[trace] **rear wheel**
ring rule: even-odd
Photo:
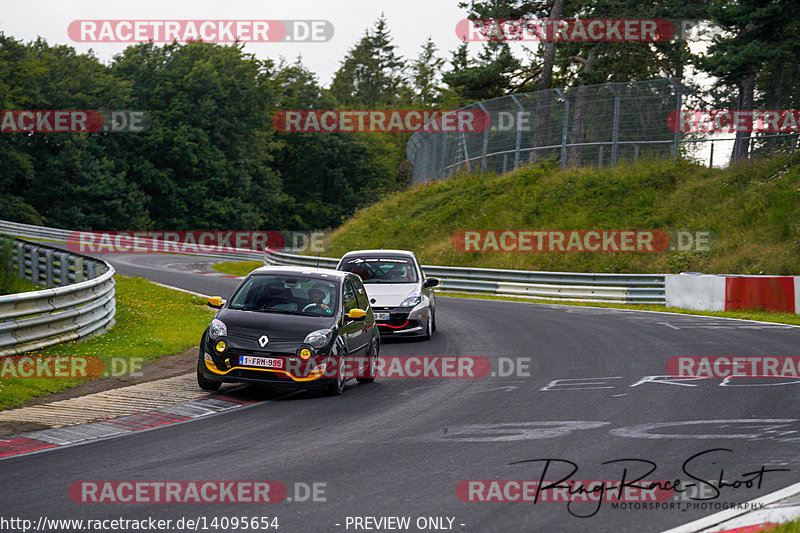
[[[202,361],[198,358],[197,373],[197,381],[199,386],[204,390],[212,392],[216,391],[220,388],[222,383],[219,381],[215,381],[207,379],[202,373],[201,370]]]
[[[370,346],[370,350],[367,359],[367,367],[365,371],[363,371],[363,377],[357,377],[357,382],[361,384],[373,383],[375,381],[376,373],[376,367],[375,362],[379,356],[380,346],[380,342],[378,338],[376,338],[374,343]]]

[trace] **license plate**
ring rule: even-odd
[[[282,369],[284,365],[283,359],[277,358],[271,358],[252,356],[240,356],[239,364],[245,366]]]
[[[390,318],[390,313],[386,312],[375,312],[374,315],[376,320],[383,321],[388,321]]]

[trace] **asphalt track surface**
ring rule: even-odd
[[[767,355],[800,356],[800,328],[679,315],[441,297],[438,301],[438,330],[430,342],[385,342],[381,355],[481,356],[491,360],[494,374],[481,379],[384,379],[368,385],[349,384],[343,396],[331,398],[303,391],[283,398],[277,393],[245,387],[228,393],[263,400],[236,410],[167,427],[0,461],[0,517],[100,519],[127,518],[277,517],[282,532],[365,531],[348,524],[348,517],[410,517],[413,532],[419,517],[452,517],[452,530],[469,532],[566,531],[661,531],[719,511],[719,505],[745,502],[800,481],[798,396],[800,380],[714,379],[686,381],[664,379],[667,359],[680,355]],[[648,479],[691,481],[681,468],[691,456],[715,448],[729,449],[699,456],[686,467],[698,478],[734,482],[761,468],[790,470],[763,474],[761,487],[722,488],[719,496],[704,503],[681,501],[682,509],[612,509],[612,504],[548,502],[529,503],[463,502],[455,490],[462,480],[539,480],[546,465],[533,459],[571,460],[580,469],[571,478],[620,480],[624,464],[605,462],[632,458],[651,461],[658,466]],[[67,493],[71,483],[86,480],[137,480],[141,481],[232,480],[279,481],[288,488],[288,499],[278,503],[90,504],[73,502]],[[227,297],[239,280],[186,272],[205,259],[154,255],[105,255],[123,275],[135,275],[205,294]],[[325,490],[316,501],[299,501],[312,483]],[[566,464],[553,462],[544,479],[566,475]],[[500,377],[501,359],[521,374]],[[643,470],[643,463],[627,463],[630,477]]]

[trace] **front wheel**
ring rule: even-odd
[[[198,359],[197,372],[197,381],[200,388],[206,391],[212,392],[216,391],[220,389],[222,383],[219,381],[215,381],[207,379],[201,372],[201,366],[202,362]]]
[[[326,388],[326,394],[330,396],[336,396],[341,395],[344,391],[346,381],[345,362],[345,356],[343,354],[337,362],[336,374],[332,383]]]
[[[370,352],[367,357],[367,367],[364,373],[362,375],[365,377],[357,377],[357,383],[364,384],[372,383],[375,381],[376,373],[376,367],[375,362],[379,356],[380,346],[380,341],[376,339],[375,343],[371,345]]]
[[[433,324],[433,313],[429,309],[428,317],[426,323],[426,328],[423,339],[430,340],[432,337],[432,332],[434,327]]]

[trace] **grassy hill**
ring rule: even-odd
[[[728,169],[710,169],[684,161],[647,161],[621,164],[614,169],[581,168],[562,171],[551,163],[534,164],[507,174],[461,174],[444,181],[421,185],[392,195],[360,211],[327,238],[323,255],[337,257],[349,250],[361,248],[397,248],[414,250],[424,264],[539,270],[605,272],[664,273],[687,271],[752,274],[800,274],[800,153],[753,161]],[[540,252],[459,252],[454,249],[451,236],[458,230],[619,230],[712,231],[716,238],[710,251],[642,253]]]

